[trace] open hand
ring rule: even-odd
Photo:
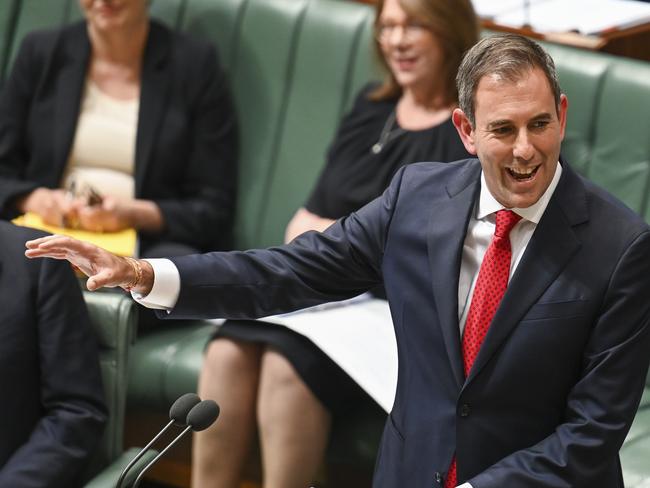
[[[29,241],[26,244],[27,250],[24,254],[29,258],[35,258],[46,257],[63,260],[67,260],[89,277],[86,287],[91,291],[103,287],[113,287],[120,286],[125,287],[136,279],[137,273],[127,259],[114,255],[100,247],[65,236],[59,235],[53,235]],[[145,295],[149,293],[153,284],[153,272],[149,264],[144,261],[139,261],[144,273],[134,290]]]

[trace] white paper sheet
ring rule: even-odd
[[[524,0],[471,0],[475,11],[478,16],[483,18],[492,19],[499,15],[514,11],[523,9]],[[538,3],[545,0],[530,0],[530,4],[534,3]]]
[[[396,390],[398,362],[395,335],[387,301],[364,295],[351,300],[327,304],[289,314],[267,317],[259,320],[282,325],[307,337],[330,357],[374,399],[385,411],[390,412],[393,404]]]
[[[494,21],[498,24],[513,27],[520,27],[528,22],[536,32],[565,32],[576,31],[583,34],[598,34],[609,30],[626,28],[650,22],[650,4],[631,0],[545,0],[541,1],[531,1],[530,10],[527,18],[522,6],[502,12],[494,17]]]

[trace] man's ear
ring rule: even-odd
[[[474,130],[470,121],[466,114],[461,109],[457,108],[452,112],[452,121],[466,149],[470,154],[475,155],[477,154],[474,140]]]
[[[567,118],[568,100],[565,94],[561,94],[560,101],[557,112],[558,112],[558,118],[560,126],[560,132],[561,140],[563,140],[565,135],[566,124]]]

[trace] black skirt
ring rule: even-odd
[[[283,326],[255,320],[228,320],[213,334],[213,340],[222,337],[240,341],[266,344],[281,353],[288,359],[304,382],[321,402],[332,414],[335,418],[344,415],[350,415],[368,403],[374,401],[347,373],[309,339]]]

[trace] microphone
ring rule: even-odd
[[[191,430],[197,432],[205,429],[212,425],[219,415],[220,409],[216,402],[212,400],[203,400],[194,406],[187,415],[186,421],[187,427],[166,447],[150,462],[140,472],[132,486],[134,488],[138,487],[145,472],[154,464],[185,435]]]
[[[174,424],[181,426],[186,425],[186,420],[189,413],[201,400],[195,393],[187,393],[177,399],[170,408],[169,415],[170,421],[165,426],[129,463],[122,471],[115,486],[116,488],[120,488],[127,473],[136,463],[167,430]]]

